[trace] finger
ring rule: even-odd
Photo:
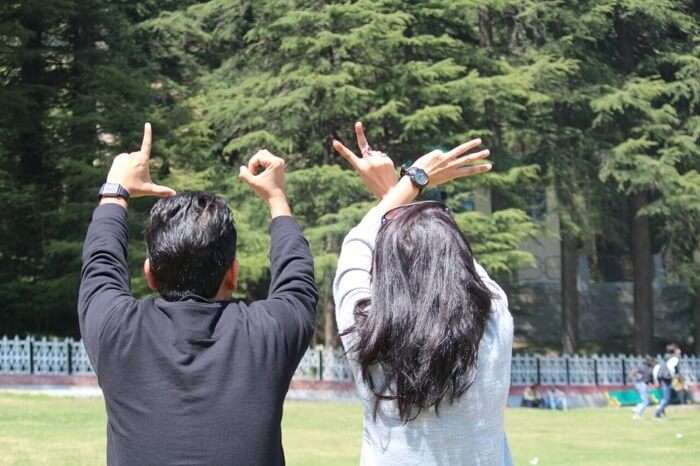
[[[267,150],[263,149],[258,151],[250,160],[248,164],[248,168],[253,175],[259,174],[260,168],[265,169],[274,164],[279,158],[277,157]]]
[[[145,123],[144,130],[144,134],[141,149],[141,153],[147,158],[149,159],[152,145],[152,131],[150,123]]]
[[[251,184],[252,182],[253,175],[250,171],[247,166],[241,166],[240,168],[239,175],[239,179],[244,180],[247,184]]]
[[[458,157],[472,149],[478,147],[482,142],[480,138],[477,138],[464,143],[452,149],[445,154],[448,159],[452,159]]]
[[[170,197],[176,194],[175,190],[165,186],[152,183],[146,185],[145,189],[149,191],[153,195],[160,197]]]
[[[335,140],[333,142],[333,146],[336,151],[355,168],[357,168],[358,157],[350,150],[339,141]]]
[[[457,178],[465,177],[487,172],[493,168],[493,163],[487,163],[476,165],[472,165],[460,167],[457,168]]]
[[[363,125],[361,122],[356,122],[355,127],[356,137],[359,149],[363,157],[367,157],[370,151],[370,147],[365,135]]]
[[[461,157],[455,160],[449,164],[450,168],[464,165],[480,160],[487,158],[490,154],[490,151],[487,149],[478,152]]]
[[[260,168],[264,168],[266,165],[264,161],[265,157],[263,151],[259,151],[251,157],[248,163],[247,169],[251,175],[257,175]]]

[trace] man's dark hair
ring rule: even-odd
[[[160,199],[151,209],[149,223],[146,230],[147,252],[159,293],[167,299],[179,299],[189,294],[211,299],[216,295],[226,271],[231,265],[235,257],[237,236],[230,210],[222,198],[205,192],[184,192],[171,197]]]

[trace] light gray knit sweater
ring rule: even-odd
[[[487,274],[481,266],[476,264],[477,271],[495,297],[492,303],[492,312],[479,348],[478,366],[474,383],[464,395],[453,403],[442,402],[438,415],[432,410],[425,410],[414,420],[407,423],[401,422],[396,402],[381,401],[376,420],[373,416],[374,396],[362,379],[359,365],[349,353],[349,359],[358,392],[364,407],[364,423],[361,462],[363,466],[387,465],[510,466],[512,461],[504,430],[504,410],[509,392],[513,326],[505,293]],[[354,309],[357,302],[370,297],[370,272],[375,241],[381,221],[381,212],[375,207],[364,218],[345,238],[339,259],[333,288],[338,326],[341,333],[354,323]],[[353,345],[353,334],[341,338],[346,350]],[[376,367],[371,370],[375,380],[381,381],[382,368]]]

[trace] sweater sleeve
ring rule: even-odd
[[[338,329],[341,334],[354,324],[354,310],[358,301],[370,298],[371,294],[371,273],[373,254],[377,235],[381,222],[381,212],[379,208],[375,207],[368,212],[360,223],[349,232],[343,241],[333,286],[333,291]]]
[[[253,303],[254,306],[262,306],[271,318],[277,323],[278,335],[282,340],[287,353],[290,357],[289,366],[290,373],[294,372],[298,363],[307,349],[312,336],[315,322],[318,293],[314,278],[313,258],[308,244],[299,225],[291,216],[283,216],[273,219],[270,225],[270,236],[271,244],[270,257],[271,281],[267,299]]]
[[[134,300],[130,290],[127,257],[128,234],[127,213],[123,207],[111,204],[96,207],[83,245],[82,264],[78,304],[78,311],[81,334],[90,360],[96,372],[99,354],[99,342],[105,326],[115,313],[129,306]]]

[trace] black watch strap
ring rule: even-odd
[[[400,166],[400,177],[408,176],[414,186],[421,192],[428,186],[428,179],[427,175],[424,170],[412,166],[408,167],[405,165]],[[420,176],[420,180],[418,179]]]
[[[116,197],[123,198],[127,201],[129,198],[129,194],[128,190],[121,185],[117,183],[108,183],[103,184],[99,191],[99,197]]]

